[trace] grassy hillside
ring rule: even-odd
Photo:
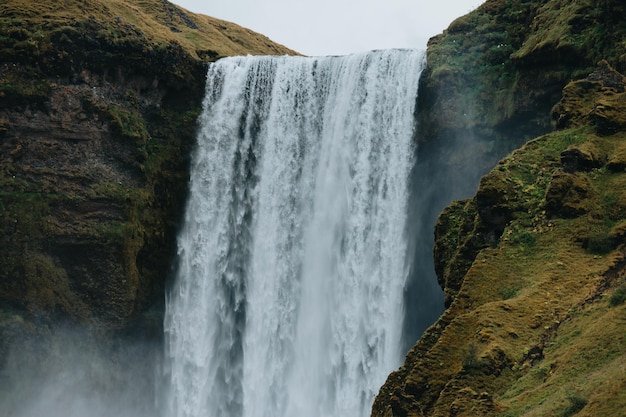
[[[461,197],[468,178],[481,178],[474,198],[453,202],[444,209],[436,223],[434,254],[437,280],[445,292],[446,311],[408,353],[404,364],[388,378],[373,406],[373,417],[482,416],[512,417],[527,416],[620,416],[626,409],[626,331],[626,170],[626,43],[626,7],[624,1],[488,0],[476,10],[454,21],[447,30],[429,41],[427,67],[422,77],[418,102],[420,158],[425,174],[437,172],[436,187],[425,188],[428,201],[444,201]]]
[[[70,0],[48,1],[6,0],[0,8],[0,32],[5,54],[20,51],[35,55],[44,54],[51,48],[58,48],[58,44],[82,35],[86,38],[100,41],[119,46],[136,46],[145,51],[175,42],[194,58],[206,60],[227,56],[246,54],[294,54],[290,50],[274,43],[264,36],[234,24],[209,17],[192,13],[164,0]]]

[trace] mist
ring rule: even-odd
[[[162,345],[156,341],[139,341],[134,338],[125,336],[112,338],[108,335],[98,335],[85,329],[61,327],[20,339],[9,346],[0,375],[0,402],[5,417],[152,417],[159,414],[159,381]]]

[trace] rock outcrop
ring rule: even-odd
[[[594,2],[587,0],[564,1],[558,0],[487,0],[483,5],[452,23],[447,30],[429,41],[427,53],[428,64],[421,80],[419,102],[419,139],[422,143],[422,154],[439,162],[441,167],[460,172],[477,180],[494,166],[500,158],[527,141],[552,130],[551,109],[560,99],[563,87],[572,80],[587,76],[601,59],[607,60],[617,71],[626,72],[626,50],[623,46],[626,6],[617,0]],[[598,109],[599,113],[613,111],[610,99],[605,110]]]
[[[558,0],[488,0],[474,11],[454,21],[447,30],[428,41],[427,64],[420,81],[417,135],[419,148],[414,177],[417,196],[411,206],[419,215],[417,231],[420,264],[413,266],[406,299],[410,311],[404,333],[416,339],[424,329],[420,318],[432,311],[442,312],[434,302],[426,309],[411,306],[411,300],[421,296],[430,282],[443,281],[440,273],[437,278],[432,270],[443,268],[448,261],[436,255],[434,266],[424,259],[432,246],[432,234],[438,214],[452,201],[471,197],[480,181],[504,156],[533,138],[553,130],[552,107],[560,100],[563,89],[570,81],[587,77],[603,58],[618,71],[626,71],[626,49],[623,44],[626,25],[624,20],[616,17],[624,15],[624,4],[614,0],[595,2],[580,0],[565,2]],[[479,210],[494,223],[507,222],[505,207],[490,206],[490,193],[499,192],[484,184],[478,197]],[[451,260],[453,264],[471,262],[472,256]],[[437,289],[432,288],[427,298],[437,299]],[[607,102],[605,113],[612,113],[615,105]],[[449,288],[453,288],[458,279],[452,278]],[[426,300],[420,299],[413,304],[424,305]],[[452,300],[448,294],[446,305]],[[484,238],[491,239],[489,232]]]

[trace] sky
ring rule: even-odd
[[[311,0],[304,1],[292,0],[170,0],[185,9],[235,23],[265,35],[274,41],[305,55],[342,55],[376,49],[399,48],[410,48],[425,49],[429,38],[441,32],[456,18],[466,14],[481,4],[484,0]]]

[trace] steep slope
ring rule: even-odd
[[[414,173],[416,194],[412,206],[420,219],[412,233],[418,236],[416,258],[420,261],[413,266],[405,303],[408,307],[408,319],[405,326],[408,347],[441,312],[438,287],[431,258],[432,232],[438,215],[450,201],[467,198],[473,194],[480,180],[501,158],[530,139],[549,132],[553,129],[550,110],[559,100],[563,88],[570,80],[584,77],[591,72],[600,59],[607,59],[615,69],[624,71],[626,64],[626,26],[624,5],[621,1],[489,0],[474,11],[454,21],[446,31],[430,40],[427,52],[427,67],[420,80],[420,93],[418,99],[418,126],[419,156]],[[453,298],[446,297],[445,304],[449,305]]]
[[[625,382],[626,344],[624,329],[626,317],[625,225],[626,221],[625,122],[626,112],[625,77],[608,64],[624,70],[625,30],[614,16],[624,16],[623,4],[618,2],[531,2],[489,1],[472,14],[454,23],[449,31],[432,42],[429,57],[436,58],[455,41],[453,28],[463,22],[494,21],[507,16],[529,16],[530,32],[521,31],[519,43],[504,56],[504,67],[511,66],[515,82],[488,82],[481,77],[507,73],[485,67],[474,73],[461,65],[440,80],[434,75],[467,58],[461,50],[444,60],[430,59],[430,73],[424,80],[427,96],[422,103],[429,103],[422,139],[445,170],[486,154],[497,155],[486,143],[496,144],[525,142],[535,128],[552,130],[551,119],[559,130],[538,137],[503,159],[482,179],[474,198],[451,203],[440,216],[435,229],[435,267],[440,285],[446,293],[446,311],[409,352],[402,367],[390,375],[374,404],[372,416],[599,416],[618,415],[626,409]],[[513,100],[509,112],[502,106],[501,95],[529,99],[525,101]],[[552,100],[554,88],[563,88],[561,101]],[[537,84],[522,83],[524,73],[537,79]],[[474,108],[475,115],[465,118],[464,108]],[[603,56],[607,58],[594,69],[588,67]],[[466,135],[479,140],[456,141]],[[473,57],[475,62],[485,56],[484,51]],[[467,37],[479,26],[469,25]],[[497,8],[502,14],[486,13]],[[471,51],[471,38],[465,46]],[[511,117],[521,111],[524,116]]]
[[[374,406],[374,416],[570,416],[600,416],[617,415],[626,408],[626,336],[624,330],[626,323],[626,140],[626,79],[603,62],[588,78],[569,84],[553,115],[569,121],[570,127],[533,140],[503,160],[482,181],[474,199],[454,202],[441,215],[437,224],[435,254],[440,282],[453,300],[443,315],[408,354],[404,366],[390,376]],[[591,108],[588,113],[579,103]]]
[[[233,54],[290,54],[294,52],[237,25],[188,12],[164,0],[83,0],[43,1],[6,0],[0,7],[0,248],[0,328],[6,331],[0,339],[5,343],[13,333],[32,328],[27,323],[45,324],[60,319],[121,328],[150,308],[163,303],[163,288],[173,257],[177,224],[184,203],[187,180],[187,163],[195,132],[195,122],[204,92],[206,61]]]
[[[619,71],[626,71],[626,45],[624,40],[626,7],[623,2],[615,0],[596,1],[588,0],[487,0],[482,6],[453,22],[446,31],[430,40],[428,46],[428,66],[421,79],[419,102],[419,139],[422,143],[422,154],[426,159],[439,161],[440,165],[462,173],[461,177],[471,177],[475,181],[493,167],[500,158],[527,141],[551,130],[550,109],[560,98],[562,89],[570,80],[584,77],[591,72],[599,60],[606,59]]]

